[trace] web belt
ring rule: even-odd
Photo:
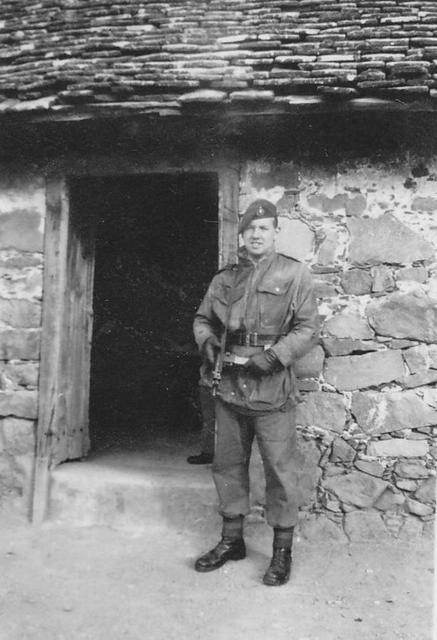
[[[276,342],[278,338],[287,334],[260,334],[256,332],[234,332],[232,333],[228,333],[226,341],[227,346],[235,345],[242,346],[250,346],[254,347],[263,346],[270,346]]]

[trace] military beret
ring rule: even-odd
[[[257,199],[250,204],[241,218],[239,225],[239,233],[243,233],[254,219],[273,218],[277,221],[277,210],[275,205],[266,199]]]

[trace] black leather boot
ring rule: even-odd
[[[242,515],[236,516],[223,516],[222,537],[219,543],[211,550],[196,560],[195,567],[196,571],[203,572],[212,571],[221,567],[229,560],[240,560],[245,558],[246,554],[246,549],[243,537],[243,523],[244,519]]]
[[[263,583],[268,586],[280,586],[288,582],[291,568],[291,549],[282,547],[283,548],[274,548],[271,562],[263,578]]]
[[[287,528],[274,528],[273,553],[272,558],[269,566],[263,578],[263,583],[268,586],[280,586],[288,582],[290,575],[292,559],[291,552],[293,538],[294,527]]]
[[[194,465],[198,465],[211,464],[213,461],[213,457],[214,457],[212,453],[201,452],[200,454],[188,456],[187,461],[190,464]]]
[[[240,560],[246,558],[246,550],[243,538],[236,538],[222,537],[219,543],[211,550],[196,560],[195,570],[199,572],[205,572],[212,571],[221,567],[229,560]]]

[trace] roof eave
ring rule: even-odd
[[[437,110],[437,98],[422,98],[403,100],[372,97],[363,97],[346,99],[321,97],[316,95],[291,95],[277,97],[267,100],[232,100],[228,98],[217,102],[200,100],[183,101],[183,99],[166,102],[149,101],[90,103],[76,105],[60,104],[55,95],[31,101],[8,100],[0,103],[0,118],[11,118],[29,122],[58,121],[74,121],[78,120],[138,116],[195,116],[199,117],[214,116],[250,116],[301,115],[323,113],[340,113],[373,111],[378,112],[433,112]]]

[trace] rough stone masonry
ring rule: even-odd
[[[43,253],[43,226],[45,207],[44,181],[40,177],[28,175],[13,179],[4,174],[0,179],[0,508],[11,508],[22,514],[27,512],[35,455],[35,438],[37,414],[38,373],[40,341]]]
[[[375,163],[366,158],[337,165],[252,161],[245,164],[241,178],[240,211],[255,197],[266,197],[276,203],[280,214],[278,250],[312,266],[323,324],[321,343],[298,364],[303,400],[297,409],[302,453],[302,534],[306,537],[359,540],[377,539],[388,535],[408,539],[422,534],[431,535],[435,506],[435,486],[437,411],[437,206],[436,188],[437,162],[431,163],[415,178],[413,165],[401,161]],[[258,500],[262,504],[262,489],[254,489]]]

